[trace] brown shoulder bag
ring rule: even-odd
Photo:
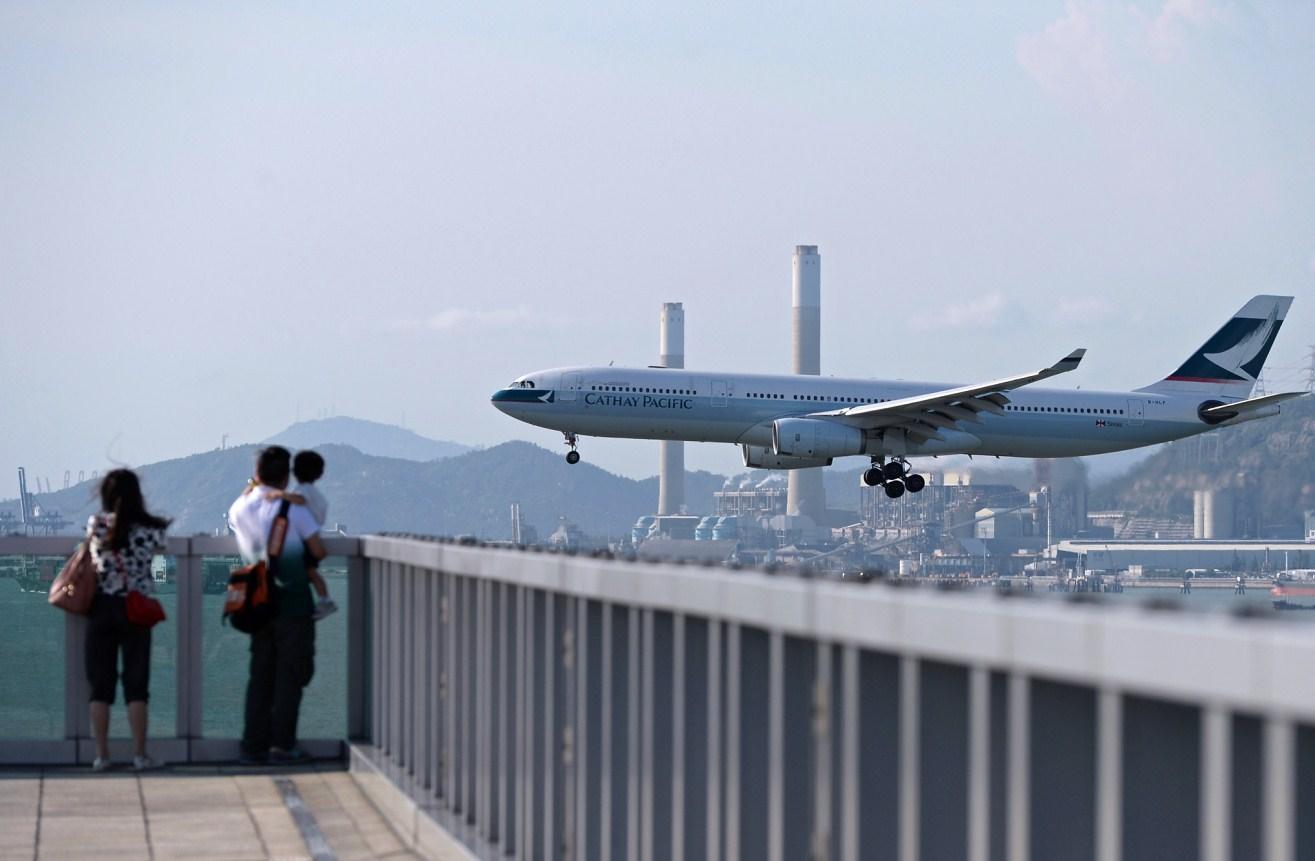
[[[64,565],[50,587],[48,600],[50,604],[67,612],[79,615],[85,615],[89,613],[97,586],[97,572],[92,558],[89,540],[81,543]]]

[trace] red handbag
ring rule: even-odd
[[[50,604],[75,615],[88,615],[97,587],[97,573],[88,542],[82,543],[64,565],[51,585],[48,600]]]
[[[162,604],[156,599],[139,592],[130,590],[126,597],[126,615],[129,622],[139,626],[149,628],[166,619],[166,615]]]

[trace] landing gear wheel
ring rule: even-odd
[[[874,466],[864,471],[862,478],[863,484],[867,487],[874,487],[880,485],[884,480],[884,474],[879,466]]]
[[[566,458],[567,463],[572,465],[576,464],[580,461],[581,457],[578,451],[573,450],[567,453]]]
[[[884,484],[884,489],[888,498],[895,499],[901,497],[905,491],[905,485],[902,481],[896,480],[889,480]]]
[[[902,478],[905,473],[905,468],[904,464],[898,461],[892,461],[885,464],[882,468],[883,474],[886,481],[893,481]]]
[[[925,486],[925,480],[921,475],[915,474],[911,474],[906,477],[904,482],[908,491],[912,493],[919,493]]]

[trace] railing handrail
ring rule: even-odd
[[[371,535],[361,537],[364,557],[547,590],[557,593],[732,622],[801,637],[995,669],[1190,702],[1206,701],[1315,719],[1315,687],[1307,683],[1315,663],[1315,626],[1271,618],[1151,609],[1133,604],[1098,604],[888,586],[766,574],[762,571],[604,559]]]

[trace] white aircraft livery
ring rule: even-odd
[[[562,432],[569,447],[568,463],[579,462],[578,437],[585,436],[734,443],[742,447],[745,466],[772,470],[829,466],[836,457],[861,456],[872,458],[862,480],[869,486],[881,485],[890,498],[924,489],[925,478],[910,471],[909,457],[957,454],[1049,458],[1100,454],[1156,444],[1279,413],[1279,403],[1306,393],[1290,392],[1250,397],[1293,297],[1262,295],[1254,297],[1172,374],[1132,393],[1046,389],[1032,384],[1076,369],[1086,351],[1077,349],[1053,365],[1033,372],[977,384],[961,385],[792,375],[762,375],[659,368],[581,367],[554,368],[523,375],[491,396],[494,407],[521,421]]]

